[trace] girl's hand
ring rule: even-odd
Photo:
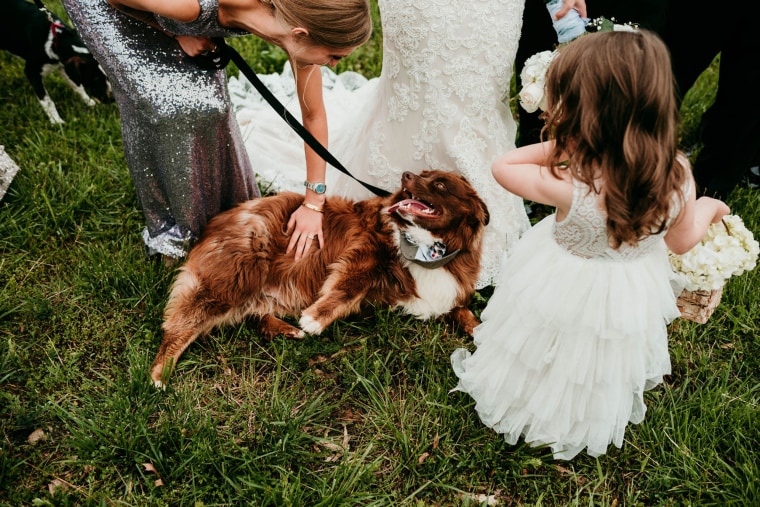
[[[709,198],[714,200],[715,209],[715,213],[712,220],[712,223],[716,223],[722,220],[724,216],[730,214],[730,209],[727,204],[720,200],[712,198]],[[706,197],[702,197],[703,199]]]
[[[665,243],[672,252],[678,255],[686,253],[703,239],[711,223],[719,222],[724,216],[730,213],[730,209],[723,201],[707,196],[696,197],[695,185],[692,180],[692,189],[678,217],[665,234]]]
[[[314,241],[319,241],[319,248],[324,247],[324,242],[322,230],[322,222],[323,214],[303,206],[300,206],[291,216],[288,222],[286,234],[292,234],[286,252],[288,254],[295,249],[295,259],[297,260],[304,256],[311,247]]]

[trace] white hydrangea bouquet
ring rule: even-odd
[[[679,255],[669,252],[670,264],[684,285],[684,289],[678,301],[678,305],[684,317],[699,323],[705,323],[719,302],[724,285],[730,277],[739,275],[755,268],[760,250],[760,245],[738,215],[726,215],[721,222],[711,224],[703,240],[686,254]]]
[[[520,75],[522,87],[519,93],[520,104],[527,112],[532,113],[538,110],[545,111],[547,106],[545,95],[545,78],[547,69],[558,52],[555,50],[546,50],[533,55],[526,60]],[[589,21],[576,15],[574,23],[583,23],[583,31],[571,30],[572,34],[579,34],[563,44],[569,43],[585,33],[607,31],[635,31],[639,26],[633,23],[617,24],[615,19],[597,18]]]

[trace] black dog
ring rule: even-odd
[[[59,19],[48,12],[25,0],[0,0],[0,47],[25,60],[25,72],[41,104],[52,123],[64,123],[57,111],[43,84],[43,78],[56,69],[88,105],[94,105],[96,100],[104,103],[113,101],[110,84],[103,70],[76,33]]]

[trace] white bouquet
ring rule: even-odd
[[[547,105],[544,91],[546,71],[556,55],[556,50],[547,50],[533,55],[526,60],[520,75],[522,87],[519,93],[520,104],[527,112],[532,113],[539,109],[545,112]],[[560,36],[561,45],[566,44],[588,32],[619,31],[635,31],[639,26],[634,23],[617,23],[614,18],[610,19],[601,17],[590,20],[578,17],[576,12],[577,19],[585,25],[580,32],[576,30],[571,31],[573,38],[563,42]],[[562,2],[553,2],[547,2],[547,8],[554,3],[561,5]]]
[[[533,55],[526,60],[523,68],[520,74],[520,78],[522,83],[522,88],[519,94],[520,103],[527,112],[532,113],[539,109],[545,112],[547,105],[544,91],[545,89],[545,76],[549,65],[555,56],[556,52],[547,50]]]
[[[751,231],[746,228],[741,218],[736,215],[726,215],[721,222],[711,224],[705,236],[701,242],[685,254],[679,255],[669,252],[670,263],[675,272],[683,276],[685,284],[685,290],[692,291],[702,290],[707,291],[717,290],[722,288],[728,278],[738,275],[755,268],[760,248]]]

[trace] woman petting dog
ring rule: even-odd
[[[331,151],[360,181],[391,190],[405,171],[418,172],[428,168],[442,169],[465,176],[492,210],[485,236],[481,271],[477,283],[479,289],[496,283],[505,253],[530,226],[522,199],[496,184],[491,175],[491,162],[501,154],[515,147],[516,125],[507,102],[512,78],[512,67],[521,34],[524,0],[443,0],[439,1],[379,0],[383,34],[383,59],[381,76],[369,80],[352,73],[343,73],[325,81],[327,106],[330,116]],[[291,175],[303,164],[303,154],[294,148],[297,137],[286,125],[274,122],[275,114],[256,92],[239,80],[231,80],[232,99],[250,156],[260,166],[259,177],[280,190],[296,190],[301,181]],[[370,196],[365,188],[337,171],[327,171],[328,194],[360,199]],[[274,90],[281,89],[287,92],[290,77],[284,73],[264,77]],[[566,0],[555,16],[562,18],[573,8],[586,9],[584,0]],[[248,123],[248,118],[255,119],[270,116],[274,121]],[[285,96],[283,103],[290,103],[290,96]]]
[[[366,0],[63,0],[64,6],[81,37],[108,74],[121,115],[123,141],[126,160],[148,225],[142,235],[150,254],[161,254],[169,262],[185,256],[210,218],[236,204],[260,196],[255,179],[230,103],[224,70],[215,65],[216,38],[253,34],[286,50],[294,73],[303,123],[322,144],[327,144],[327,121],[322,95],[321,65],[333,66],[371,36],[370,7]],[[304,203],[288,218],[288,232],[292,233],[288,250],[299,259],[315,240],[322,244],[322,210],[326,163],[305,145],[307,169]]]

